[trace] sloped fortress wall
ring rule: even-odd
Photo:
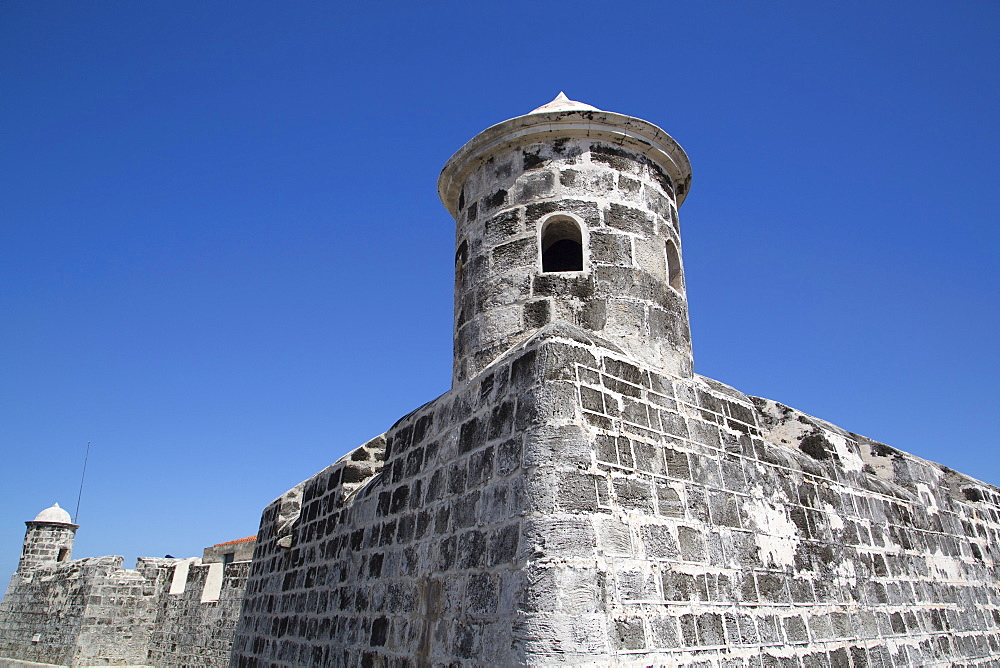
[[[289,528],[294,541],[283,548],[272,532],[255,562],[234,652],[233,666],[424,665],[541,665],[874,666],[991,665],[1000,654],[996,554],[998,490],[768,401],[755,400],[708,379],[677,380],[643,369],[572,330],[546,329],[460,394],[450,393],[404,420],[386,435],[392,447],[384,467],[353,496],[342,497],[340,481],[353,456],[304,483],[301,514]],[[266,512],[261,536],[277,516],[281,499]]]
[[[324,666],[370,664],[388,660],[426,666],[452,657],[455,644],[460,654],[501,665],[515,657],[509,645],[515,617],[514,599],[520,588],[518,566],[520,538],[528,495],[522,469],[522,435],[515,433],[515,414],[538,409],[529,392],[532,371],[506,364],[483,376],[465,391],[448,393],[401,420],[386,436],[360,447],[265,509],[235,645],[232,665]]]
[[[457,222],[454,386],[451,391],[403,418],[387,432],[295,488],[265,509],[232,658],[232,666],[612,665],[645,666],[907,666],[996,665],[1000,657],[1000,570],[997,565],[1000,490],[767,400],[753,398],[693,372],[676,208],[687,192],[691,168],[677,143],[650,123],[559,98],[543,108],[485,130],[457,153],[443,170],[438,191]]]

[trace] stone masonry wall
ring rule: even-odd
[[[220,563],[192,565],[187,571],[182,592],[162,594],[158,603],[158,613],[150,635],[147,663],[158,668],[223,668],[229,664],[234,629],[238,620],[250,565],[249,561],[231,563],[224,566]],[[168,574],[169,581],[173,580],[174,565]]]
[[[467,380],[546,324],[558,319],[598,333],[606,340],[683,378],[692,375],[691,345],[682,268],[680,262],[681,241],[674,184],[658,165],[634,150],[604,142],[588,140],[565,140],[510,147],[495,153],[465,180],[456,220],[455,351],[455,385]],[[582,226],[585,270],[581,272],[542,273],[539,238],[544,222],[552,216],[570,216]],[[668,268],[668,245],[673,249],[673,266]]]
[[[57,523],[31,521],[27,525],[24,547],[18,569],[23,570],[67,560],[71,555],[76,526]]]
[[[283,500],[265,511],[232,666],[451,665],[880,666],[995,665],[1000,652],[1000,599],[996,555],[1000,490],[776,404],[751,398],[708,378],[676,379],[655,373],[581,329],[559,323],[547,326],[471,382],[410,414],[387,432],[384,468],[366,467],[360,487],[345,494],[343,476],[373,455],[357,451],[300,486],[301,515],[284,523],[285,548],[274,528]]]
[[[575,363],[561,366],[558,395],[564,413],[587,432],[590,451],[564,441],[534,477],[549,479],[534,492],[541,502],[525,569],[530,583],[522,609],[535,629],[527,655],[531,664],[608,662],[626,665],[783,666],[877,666],[996,665],[1000,652],[997,489],[766,400],[751,399],[719,383],[699,377],[689,381],[665,378],[600,348],[552,344],[546,355]]]
[[[517,651],[510,643],[520,582],[519,549],[525,503],[521,437],[516,427],[531,420],[536,404],[528,389],[535,381],[511,363],[499,363],[463,389],[450,392],[401,419],[383,438],[354,451],[271,505],[264,513],[233,655],[233,666],[431,665],[475,658],[480,664],[509,665],[517,662]],[[294,519],[281,510],[301,499],[301,513]]]
[[[75,640],[83,624],[83,612],[85,608],[87,582],[80,564],[83,560],[70,563],[75,569],[55,587],[50,587],[43,570],[29,579],[15,573],[0,606],[0,657],[4,657],[59,664],[68,664],[74,651]],[[55,619],[58,623],[46,623]]]
[[[161,668],[214,668],[228,665],[233,632],[238,618],[250,563],[199,565],[196,560],[140,558],[134,570],[122,568],[123,559],[120,555],[73,560],[16,573],[0,606],[0,658],[69,666],[134,665]],[[175,572],[183,563],[184,571],[176,593],[171,593]]]
[[[153,603],[165,580],[164,564],[173,561],[157,559],[140,560],[135,571],[122,569],[122,556],[108,556],[69,561],[16,574],[0,607],[0,657],[64,665],[145,665],[148,638],[156,613]]]

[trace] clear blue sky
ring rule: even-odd
[[[272,499],[450,387],[453,223],[436,197],[436,177],[447,158],[476,132],[547,102],[557,94],[649,120],[673,135],[691,156],[695,181],[681,215],[697,371],[994,483],[1000,483],[997,453],[998,301],[1000,98],[1000,3],[983,1],[786,3],[432,2],[428,3],[0,2],[0,551],[0,580],[15,569],[25,522],[56,500],[73,512],[86,442],[93,442],[75,555],[197,556],[203,546],[256,533],[260,511]]]

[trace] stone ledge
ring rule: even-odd
[[[9,659],[0,657],[0,668],[69,668],[62,664],[53,664],[24,661],[13,659]],[[156,667],[145,665],[137,665],[134,664],[121,666],[120,668],[154,668]],[[98,668],[91,666],[79,666],[76,668]]]

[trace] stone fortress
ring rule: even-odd
[[[77,526],[58,504],[41,512],[27,526],[20,563],[0,607],[0,668],[44,665],[73,666],[121,665],[134,666],[227,666],[234,625],[239,613],[255,537],[224,543],[205,549],[203,558],[138,558],[135,569],[123,569],[123,556],[70,559]]]
[[[252,561],[225,565],[232,603],[210,631],[196,605],[155,594],[146,659],[155,666],[226,666],[224,658],[195,655],[206,644],[233,634],[230,666],[237,668],[320,666],[446,666],[579,665],[742,667],[843,667],[1000,666],[1000,490],[767,399],[755,398],[693,372],[678,213],[692,176],[686,154],[670,136],[648,122],[560,97],[549,104],[481,132],[449,159],[438,182],[441,199],[456,221],[454,367],[452,388],[273,502],[264,511]],[[70,523],[39,517],[37,551],[28,550],[0,613],[0,656],[31,659],[31,611],[64,594],[73,568],[82,572],[87,560],[58,562]],[[177,565],[141,560],[134,572],[158,591],[180,578]],[[101,622],[99,633],[139,636],[134,622]],[[68,623],[50,625],[61,634],[83,633]]]

